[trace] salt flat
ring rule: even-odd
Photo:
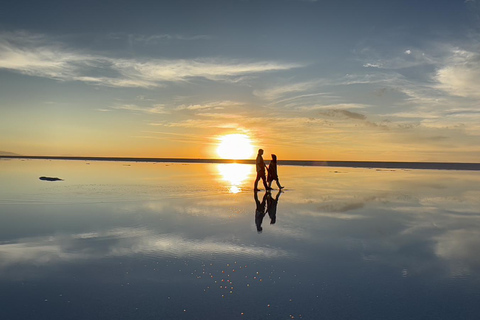
[[[2,160],[0,164],[0,286],[0,318],[5,319],[287,319],[473,319],[479,314],[480,262],[477,249],[480,244],[480,172],[452,171],[279,166],[280,182],[287,187],[285,192],[253,192],[254,166],[246,164],[206,164],[14,160]],[[40,176],[59,177],[65,181],[41,181]]]

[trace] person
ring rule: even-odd
[[[266,192],[263,197],[262,202],[259,201],[257,191],[254,191],[254,197],[256,205],[255,214],[255,222],[258,234],[259,233],[261,233],[263,229],[261,225],[262,225],[263,219],[266,214],[266,209],[265,211],[267,194]]]
[[[277,208],[278,202],[280,195],[283,191],[279,190],[275,198],[274,199],[271,193],[272,192],[268,192],[267,199],[267,211],[271,221],[270,220],[270,224],[275,224],[276,222],[276,218]]]
[[[261,178],[262,179],[264,186],[266,190],[271,190],[271,188],[267,186],[266,179],[266,166],[262,157],[264,150],[259,148],[256,160],[256,169],[257,175],[254,184],[254,191],[259,191],[258,186],[258,182]]]
[[[267,177],[268,184],[268,188],[271,189],[271,185],[274,180],[275,180],[277,185],[280,190],[284,188],[285,187],[281,186],[279,180],[277,170],[277,156],[274,154],[272,154],[272,159],[268,167],[268,179]]]

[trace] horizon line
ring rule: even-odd
[[[348,161],[326,160],[279,160],[276,162],[280,165],[294,166],[337,167],[372,168],[399,169],[422,169],[445,170],[467,170],[480,171],[480,163],[456,162],[429,162],[407,161]],[[0,155],[0,159],[19,159],[42,160],[62,160],[83,161],[142,162],[152,163],[156,162],[167,163],[228,163],[251,164],[255,164],[255,159],[227,159],[187,158],[162,158],[140,157],[99,157],[77,156],[33,156],[11,155]]]

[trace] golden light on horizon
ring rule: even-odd
[[[252,157],[254,152],[254,149],[252,145],[251,140],[247,135],[243,134],[229,134],[219,138],[220,142],[217,149],[217,153],[221,158],[226,159],[248,159]]]
[[[244,164],[239,164],[233,163],[231,164],[218,164],[217,167],[222,179],[230,184],[230,188],[229,189],[230,193],[237,193],[241,191],[241,187],[245,180],[251,176],[253,172],[253,166]]]

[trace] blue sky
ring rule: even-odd
[[[290,1],[87,1],[75,3],[64,1],[14,1],[3,4],[0,21],[0,150],[19,154],[182,157],[215,157],[214,149],[221,135],[243,132],[251,137],[255,145],[286,159],[438,161],[478,162],[480,154],[480,5],[476,0],[458,1]]]

